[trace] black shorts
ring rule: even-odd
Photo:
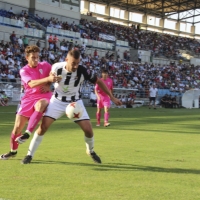
[[[151,101],[155,101],[156,97],[149,97],[150,102]]]

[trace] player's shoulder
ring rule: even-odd
[[[64,67],[65,65],[66,67],[66,62],[59,62],[52,65],[52,70],[55,71],[59,69]]]
[[[45,61],[43,61],[38,63],[40,64],[38,65],[46,67],[47,66],[51,66],[51,64]]]
[[[85,66],[81,65],[80,66],[79,64],[78,69],[82,71],[86,71],[87,70]]]
[[[24,67],[20,69],[20,73],[24,72],[28,70],[29,70],[29,69],[28,65],[25,65]]]

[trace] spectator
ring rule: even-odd
[[[97,48],[96,50],[95,48],[94,54],[94,58],[98,58]]]
[[[8,12],[12,14],[14,14],[12,7],[10,7],[10,10]]]
[[[5,95],[5,91],[1,91],[0,94],[0,104],[3,106],[7,106],[7,104],[9,100],[6,94]]]
[[[36,44],[39,48],[41,47],[41,43],[39,39]]]
[[[7,73],[6,75],[5,71],[2,71],[1,75],[0,73],[1,79],[4,83],[5,82],[7,81]]]
[[[10,41],[13,45],[14,44],[16,40],[16,35],[14,30],[13,32],[10,36]]]
[[[21,48],[23,44],[22,37],[21,35],[18,39],[18,43],[20,47]]]
[[[8,81],[12,82],[16,82],[15,76],[13,75],[12,71],[10,71],[7,76],[8,80]]]
[[[53,37],[50,33],[50,35],[48,39],[49,45],[53,43]]]
[[[92,89],[90,96],[90,102],[92,103],[92,107],[96,107],[97,99],[97,97],[95,93],[94,94],[94,89]]]
[[[22,40],[23,40],[23,43],[25,49],[28,45],[28,39],[25,35]]]
[[[138,54],[138,60],[141,64],[142,54],[140,51]]]

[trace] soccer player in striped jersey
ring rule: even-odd
[[[64,62],[55,63],[52,67],[51,72],[57,76],[61,76],[61,81],[55,83],[55,90],[48,107],[43,118],[42,123],[35,132],[35,133],[29,147],[27,156],[22,160],[22,164],[26,164],[30,163],[35,152],[42,140],[45,133],[53,122],[65,114],[65,110],[67,105],[72,102],[78,102],[83,106],[84,110],[82,117],[74,120],[80,127],[83,131],[85,136],[86,149],[86,153],[92,158],[95,163],[101,163],[100,157],[95,153],[94,148],[94,135],[90,119],[81,99],[81,89],[85,80],[89,80],[91,83],[95,84],[97,83],[100,87],[110,98],[116,105],[121,105],[120,100],[116,99],[105,85],[102,80],[98,79],[96,75],[92,73],[83,66],[79,65],[80,59],[80,52],[74,49],[69,51],[66,58],[66,61]]]

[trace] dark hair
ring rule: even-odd
[[[73,49],[69,51],[68,54],[69,55],[76,59],[79,59],[80,57],[80,51],[75,49]]]
[[[27,46],[25,50],[26,57],[27,55],[28,57],[30,53],[33,53],[40,52],[40,50],[38,46],[34,45],[29,45],[31,46]]]
[[[108,70],[104,69],[103,68],[102,73],[108,74]]]

